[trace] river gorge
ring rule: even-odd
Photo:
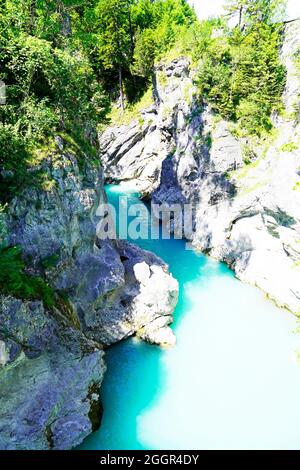
[[[17,24],[5,44],[0,89],[8,90],[1,103],[0,213],[0,450],[12,450],[299,449],[300,338],[299,329],[300,307],[300,19],[273,23],[271,10],[283,2],[259,0],[257,14],[248,8],[246,27],[225,25],[222,18],[199,22],[185,0],[126,1],[93,0],[57,15],[46,1],[38,14],[56,21],[59,41],[33,33],[26,18],[24,35]],[[171,213],[169,237],[101,237],[99,227],[108,220],[103,211],[108,201],[119,213],[121,200],[130,209],[139,203],[146,231],[164,230],[163,216],[149,217],[150,205],[163,206]],[[122,3],[124,10],[119,20],[127,22],[132,4],[136,37],[131,36],[132,45],[123,77],[119,60],[104,70],[95,55],[114,35],[101,36]],[[171,34],[161,52],[143,54],[143,47],[153,47],[152,37]],[[25,19],[24,2],[9,2],[7,25],[14,23],[19,7]],[[140,26],[146,6],[158,22],[152,32]],[[191,208],[190,224],[175,214],[174,208]],[[258,19],[262,3],[271,8],[268,22]],[[28,56],[28,82],[23,80],[23,71],[16,66]],[[108,46],[105,50],[114,61],[115,55]],[[120,221],[128,228],[130,219]],[[185,239],[179,238],[183,227]]]
[[[300,337],[295,331],[298,325],[296,318],[285,310],[278,308],[257,289],[239,282],[224,264],[191,250],[187,250],[185,240],[137,240],[139,245],[163,258],[168,263],[171,273],[179,282],[180,290],[173,328],[177,338],[176,347],[164,349],[146,344],[135,338],[127,340],[109,349],[106,354],[107,370],[102,389],[104,412],[101,429],[87,438],[81,449],[254,449],[300,449],[298,426],[300,415],[298,400],[300,389],[300,365],[297,358],[300,350]],[[127,190],[120,186],[106,186],[109,201],[118,209],[119,196],[127,196],[129,206],[140,202],[138,194]]]

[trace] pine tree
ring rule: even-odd
[[[279,21],[283,19],[287,3],[286,0],[227,0],[227,4],[225,7],[227,14],[230,18],[234,17],[238,17],[239,28],[242,30],[245,24],[249,24],[252,25],[258,22],[262,22],[269,24],[275,21]]]
[[[238,16],[238,24],[240,29],[242,28],[243,24],[242,25],[243,18],[243,14],[247,8],[248,0],[228,0],[225,9],[229,18],[232,18]]]

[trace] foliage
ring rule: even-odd
[[[283,152],[287,152],[289,153],[295,151],[299,148],[299,145],[293,142],[289,142],[287,143],[282,145],[280,149]]]
[[[38,299],[43,301],[45,308],[51,308],[54,304],[54,294],[52,290],[41,277],[31,276],[24,272],[25,266],[22,256],[22,252],[20,247],[10,247],[0,249],[0,291],[5,294],[28,300]]]
[[[108,109],[108,100],[86,50],[87,37],[82,35],[82,30],[87,27],[85,16],[81,18],[79,13],[88,9],[92,2],[65,0],[59,2],[39,0],[33,2],[29,0],[6,0],[0,10],[0,78],[5,82],[7,91],[7,104],[0,106],[0,143],[1,199],[8,200],[28,179],[28,172],[37,149],[44,146],[48,139],[61,132],[80,134],[80,140],[86,149],[89,142],[94,148],[97,144],[96,127],[99,121],[103,120]],[[71,33],[66,26],[70,23],[74,29]]]
[[[246,25],[251,25],[260,22],[267,24],[270,24],[281,20],[284,15],[287,1],[277,0],[227,0],[227,4],[224,6],[228,17],[238,18],[239,25],[240,29]]]
[[[151,75],[154,71],[154,67],[156,54],[156,41],[154,33],[152,29],[149,28],[142,31],[138,31],[134,53],[134,63],[132,68],[132,72],[143,77],[147,77]]]
[[[237,26],[231,30],[225,27],[212,30],[209,40],[206,34],[204,48],[201,39],[198,48],[198,58],[200,65],[198,80],[200,93],[206,98],[213,110],[219,113],[225,118],[238,121],[241,127],[251,134],[258,134],[270,130],[271,126],[270,114],[275,110],[279,111],[281,107],[281,97],[285,83],[285,71],[279,60],[279,51],[281,43],[281,25],[271,23],[264,17],[264,21],[261,20],[260,0],[250,2],[244,1],[233,1],[235,5],[247,4],[247,12],[248,24],[242,28]],[[264,15],[273,15],[273,0],[263,0],[265,11]],[[278,8],[280,2],[275,2]],[[205,32],[210,32],[208,27]]]
[[[20,182],[24,180],[33,154],[33,150],[45,145],[51,136],[61,132],[80,135],[76,142],[86,142],[97,147],[96,126],[105,120],[110,104],[105,90],[109,91],[111,100],[123,92],[123,80],[127,89],[132,89],[138,94],[143,92],[143,83],[134,74],[141,75],[146,81],[154,64],[155,56],[169,49],[174,42],[177,28],[187,26],[195,20],[195,15],[185,0],[83,0],[3,0],[0,5],[0,79],[7,85],[7,104],[0,107],[1,145],[0,165],[1,179],[9,169],[18,173]],[[10,182],[6,179],[2,186],[8,189]],[[16,176],[15,181],[12,194],[18,185]]]
[[[124,113],[120,113],[120,110],[116,107],[112,107],[112,109],[108,116],[111,122],[115,125],[121,125],[125,124],[126,125],[130,124],[133,120],[139,120],[140,124],[143,124],[143,121],[141,119],[141,111],[149,107],[153,102],[153,93],[151,85],[140,99],[135,103],[131,104],[126,108]]]

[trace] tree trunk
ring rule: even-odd
[[[155,71],[153,71],[152,76],[152,80],[153,94],[153,98],[156,105],[157,106],[159,105],[161,101],[160,98],[157,86],[157,79]]]
[[[242,30],[242,22],[243,12],[243,8],[242,5],[239,9],[239,29]]]
[[[131,7],[129,7],[129,23],[130,33],[131,49],[131,54],[133,58],[134,50],[134,39],[132,23],[131,14]]]
[[[72,28],[71,17],[67,12],[63,12],[61,15],[61,32],[63,36],[68,37],[66,36],[71,36],[72,32]]]
[[[120,95],[121,107],[123,113],[124,111],[124,102],[123,85],[123,81],[122,68],[120,65],[119,70],[119,89]]]
[[[36,17],[36,0],[31,0],[29,8],[30,12],[30,21],[29,19],[30,25],[30,31],[33,36],[34,34],[35,25]]]

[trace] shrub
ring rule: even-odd
[[[300,146],[293,142],[289,142],[281,146],[280,150],[283,152],[292,152],[298,149],[299,147]]]
[[[205,48],[198,44],[198,59],[200,64],[198,78],[199,91],[206,99],[214,111],[218,112],[222,117],[236,121],[250,134],[260,134],[271,129],[270,116],[273,110],[278,111],[282,108],[281,97],[285,83],[285,70],[279,59],[279,52],[281,41],[281,29],[276,25],[257,22],[241,31],[238,27],[230,31],[222,27],[217,30],[212,29],[210,39],[205,36]]]
[[[54,304],[54,294],[52,290],[41,277],[31,276],[24,272],[25,264],[22,258],[22,251],[20,247],[16,246],[14,247],[4,248],[0,249],[0,291],[5,294],[7,294],[26,300],[33,300],[37,299],[43,301],[45,308],[52,308]]]

